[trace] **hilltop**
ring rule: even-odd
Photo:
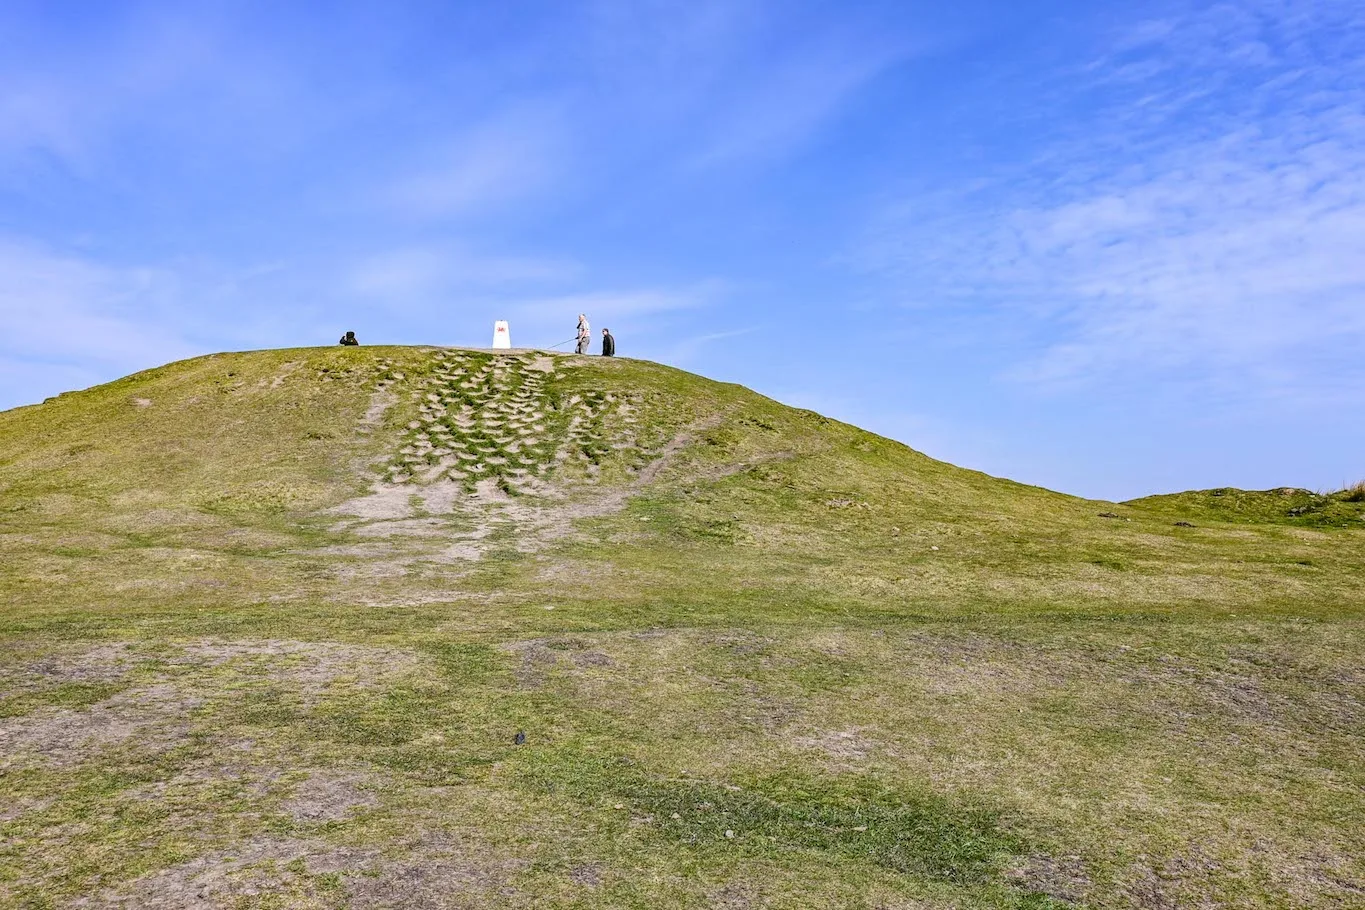
[[[958,468],[862,430],[682,371],[636,360],[424,347],[361,347],[222,354],[176,363],[0,415],[0,903],[24,906],[420,907],[999,907],[1346,906],[1365,892],[1363,720],[1365,716],[1365,506],[1344,493],[1210,491],[1116,503],[1088,501]]]

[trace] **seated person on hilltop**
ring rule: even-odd
[[[354,332],[352,331],[347,331],[339,342],[341,345],[352,346],[359,345],[359,343]]]

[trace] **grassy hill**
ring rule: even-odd
[[[731,386],[645,362],[513,352],[377,347],[272,351],[200,357],[0,415],[0,906],[103,907],[1328,907],[1365,906],[1365,508],[1347,496],[1216,491],[1115,504],[1086,501],[956,468],[874,435]]]

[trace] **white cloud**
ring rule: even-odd
[[[260,36],[238,28],[227,10],[182,10],[151,6],[101,10],[99,25],[51,34],[41,17],[26,23],[21,13],[4,23],[4,48],[0,55],[0,180],[23,188],[34,160],[54,159],[77,176],[91,180],[118,168],[118,142],[130,135],[227,147],[236,152],[255,151],[293,141],[311,107],[300,100],[297,72],[263,52]],[[257,127],[250,144],[224,138],[245,120]]]
[[[669,363],[677,365],[687,365],[708,349],[720,342],[747,335],[761,328],[761,326],[748,326],[740,328],[688,336],[672,342],[665,347],[665,353],[662,359]]]
[[[490,288],[571,281],[582,273],[581,265],[569,259],[479,254],[454,245],[430,245],[389,250],[361,258],[350,270],[343,283],[343,290],[365,297],[378,298],[399,302],[440,294],[448,294],[459,288]]]
[[[1325,3],[1321,17],[1310,20],[1275,2],[1228,4],[1179,22],[1139,24],[1092,67],[1093,80],[1073,90],[1097,103],[1094,112],[1027,165],[973,185],[905,200],[878,227],[861,261],[873,270],[914,280],[918,301],[986,307],[1001,319],[1032,320],[1051,340],[1025,353],[1008,374],[1021,381],[1071,384],[1181,382],[1223,395],[1329,401],[1365,391],[1365,366],[1355,354],[1365,343],[1365,29],[1331,17],[1342,9]],[[1217,85],[1216,93],[1188,91],[1189,84]]]
[[[156,312],[162,307],[173,280],[168,274],[148,269],[110,269],[76,257],[61,255],[11,241],[0,241],[0,309],[6,329],[0,337],[0,348],[8,357],[41,359],[46,361],[138,365],[187,353],[192,347],[177,334],[157,325]]]
[[[533,319],[556,317],[575,319],[578,313],[586,313],[598,327],[607,326],[604,320],[633,318],[673,311],[693,309],[708,306],[716,301],[725,288],[721,282],[706,282],[679,289],[650,288],[615,291],[588,291],[541,298],[508,301],[510,312]]]
[[[564,132],[556,114],[547,108],[526,107],[510,110],[466,130],[418,158],[410,173],[395,178],[381,193],[382,201],[395,211],[412,217],[437,218],[462,215],[525,198],[552,187],[554,178],[561,172],[565,154]]]
[[[591,4],[582,64],[594,88],[592,117],[605,102],[627,126],[628,142],[638,133],[668,136],[668,155],[678,154],[685,166],[702,169],[780,157],[807,142],[873,79],[924,45],[925,39],[902,26],[890,28],[872,10],[847,8],[817,29],[810,26],[816,14],[802,3],[764,1],[737,3],[727,0],[648,0],[624,3],[608,0]],[[609,139],[620,142],[619,127]]]
[[[712,165],[752,156],[769,157],[800,143],[837,112],[858,90],[905,55],[903,50],[855,45],[846,47],[804,48],[787,56],[745,87],[740,87],[717,114],[713,137],[694,160],[695,165]]]
[[[160,317],[175,286],[174,276],[151,269],[115,269],[11,240],[0,240],[0,320],[6,328],[0,335],[0,386],[6,390],[1,406],[35,401],[76,384],[87,384],[197,353],[197,347]]]

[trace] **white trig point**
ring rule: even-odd
[[[495,323],[492,348],[497,349],[511,349],[508,321],[504,320],[497,320]]]

